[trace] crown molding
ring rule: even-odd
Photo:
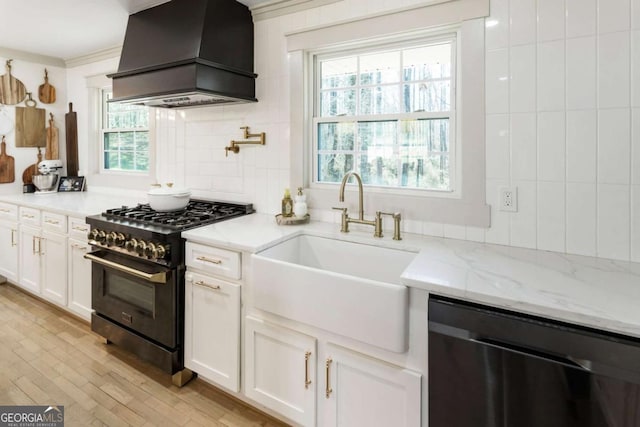
[[[35,63],[40,63],[44,65],[54,66],[58,67],[65,68],[65,62],[63,59],[55,57],[37,54],[8,48],[0,47],[0,57],[12,59],[25,61]]]
[[[344,0],[274,0],[259,4],[250,8],[255,22],[258,21],[272,18],[300,11],[318,7],[329,4],[338,2]]]
[[[66,68],[71,68],[96,62],[103,60],[111,59],[120,57],[122,49],[121,45],[101,50],[85,55],[68,59],[64,61]]]

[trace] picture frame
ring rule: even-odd
[[[84,191],[85,185],[85,176],[64,176],[66,177],[61,177],[58,186],[58,192],[79,192]]]

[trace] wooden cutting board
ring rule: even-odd
[[[14,182],[15,178],[15,162],[14,157],[6,155],[6,145],[5,138],[3,135],[2,140],[0,147],[0,183],[10,183]]]
[[[32,178],[33,176],[38,174],[38,170],[37,168],[38,164],[42,161],[42,156],[41,151],[39,146],[38,149],[37,162],[34,164],[28,166],[24,171],[22,177],[24,185],[25,184],[32,184],[33,182]]]
[[[56,91],[55,87],[49,84],[48,77],[48,72],[45,68],[44,84],[40,85],[38,93],[39,99],[42,103],[49,104],[56,102]]]
[[[24,84],[19,80],[15,78],[11,75],[11,65],[12,59],[6,61],[6,66],[7,74],[0,76],[0,103],[7,105],[15,105],[21,102],[25,99],[27,93]]]
[[[52,113],[50,113],[49,125],[46,130],[46,138],[45,159],[50,160],[55,160],[59,159],[59,129],[55,126]]]
[[[67,172],[68,176],[78,176],[78,146],[77,123],[77,114],[72,109],[72,103],[69,103],[69,112],[65,114],[65,124],[66,144]]]
[[[46,134],[45,130],[46,122],[45,109],[36,108],[36,102],[31,97],[31,93],[28,93],[28,98],[25,102],[26,107],[15,107],[16,125],[16,147],[46,147]]]

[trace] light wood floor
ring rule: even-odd
[[[277,421],[248,407],[199,379],[193,380],[182,388],[173,386],[169,375],[113,345],[106,345],[100,337],[90,331],[89,325],[49,305],[27,295],[9,285],[0,285],[0,405],[64,405],[66,426],[202,426],[242,427],[247,426],[284,426]]]

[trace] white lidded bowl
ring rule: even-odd
[[[153,209],[157,211],[173,211],[185,208],[189,202],[191,193],[188,189],[175,188],[170,183],[165,186],[157,186],[147,192],[149,205]]]

